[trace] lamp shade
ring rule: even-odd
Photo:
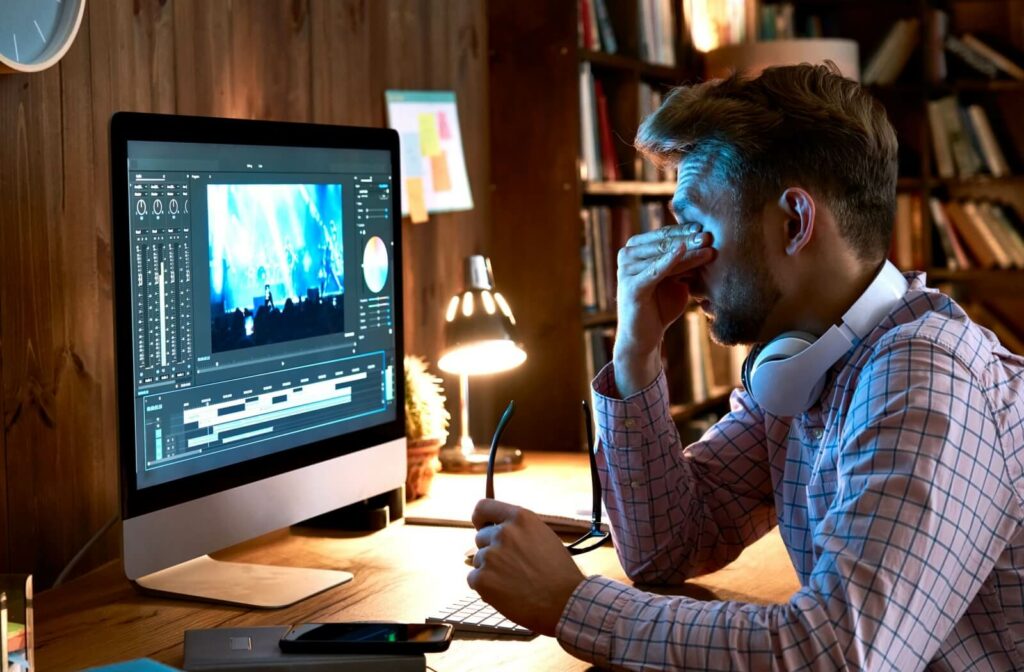
[[[725,46],[709,51],[705,58],[705,73],[708,78],[721,78],[729,76],[734,70],[756,76],[767,67],[805,63],[818,64],[830,59],[836,64],[842,75],[854,81],[860,81],[858,43],[854,40],[831,38],[801,38],[758,42],[749,42]]]
[[[515,320],[506,299],[494,288],[493,274],[489,260],[480,254],[467,257],[465,264],[465,289],[450,299],[445,316],[445,334],[446,348],[438,362],[438,367],[447,372],[462,375],[478,375],[501,372],[518,366],[527,358],[516,336]]]

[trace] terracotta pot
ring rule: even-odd
[[[407,461],[406,500],[411,501],[428,494],[435,473],[440,472],[441,464],[438,456],[443,443],[441,439],[435,438],[425,438],[427,439],[407,440]]]

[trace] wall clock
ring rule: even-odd
[[[37,72],[53,66],[67,51],[78,32],[84,12],[86,0],[1,0],[0,5],[0,72]]]

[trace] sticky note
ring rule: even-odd
[[[440,139],[445,140],[451,140],[451,132],[447,117],[444,111],[437,111],[437,117]]]
[[[418,114],[421,146],[421,152],[423,156],[431,157],[435,156],[441,152],[440,141],[438,133],[437,119],[435,113],[422,113]]]
[[[401,166],[403,177],[422,177],[423,173],[423,156],[420,152],[420,135],[417,133],[400,133],[401,162]]]
[[[432,180],[433,188],[435,192],[443,192],[450,191],[452,187],[448,165],[448,157],[446,152],[442,151],[441,153],[431,158]]]
[[[421,223],[427,221],[428,217],[426,208],[423,179],[420,177],[405,178],[405,186],[410,218],[413,223]]]

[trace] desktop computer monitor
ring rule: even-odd
[[[117,398],[125,573],[143,589],[236,603],[279,606],[352,578],[342,571],[218,563],[205,554],[402,486],[405,476],[399,145],[393,130],[118,112],[111,120],[111,155]]]

